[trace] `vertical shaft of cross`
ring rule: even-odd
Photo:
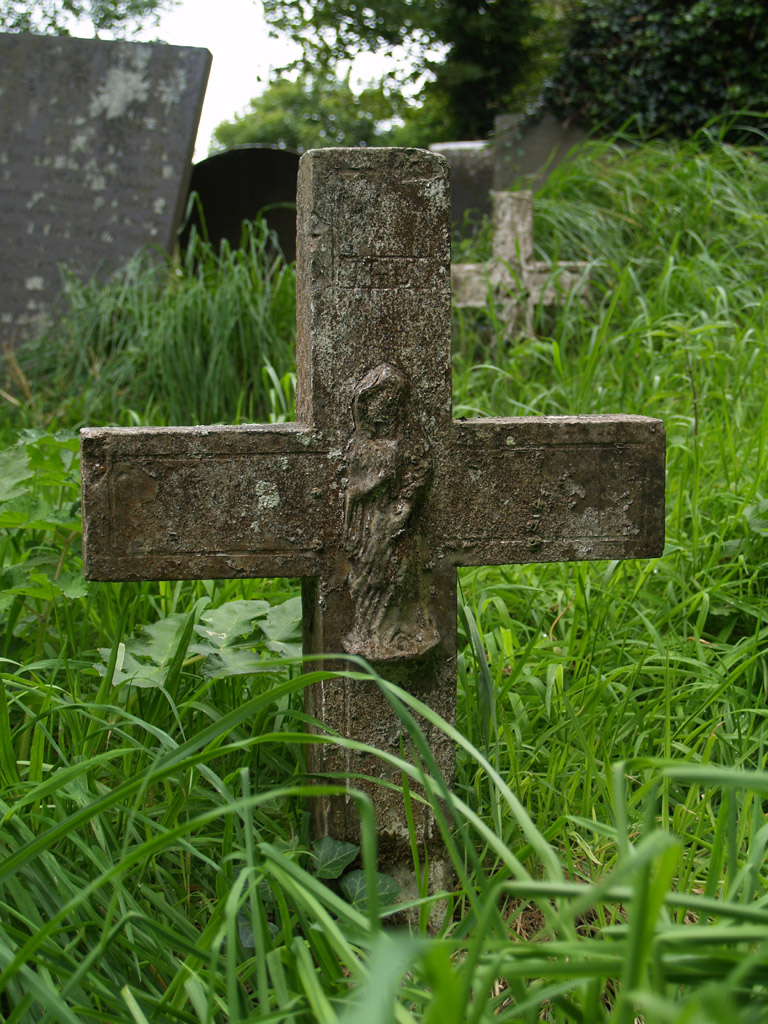
[[[532,263],[534,258],[533,225],[533,195],[531,191],[516,191],[512,192],[492,192],[493,208],[493,257],[518,267],[526,267]]]
[[[327,575],[304,581],[305,653],[339,652],[364,656],[390,679],[413,691],[450,722],[455,716],[455,571],[452,565],[430,565],[415,523],[433,477],[428,438],[444,430],[451,417],[449,191],[445,163],[421,151],[401,151],[382,163],[381,154],[359,149],[323,151],[303,157],[298,187],[297,348],[297,419],[330,437],[344,474],[333,482],[341,547]],[[396,717],[375,684],[342,679],[319,682],[307,695],[307,710],[329,729],[397,755],[408,745]],[[390,860],[409,848],[401,793],[352,779],[350,784],[367,788],[376,804],[381,852]],[[309,767],[316,772],[369,775],[401,783],[379,760],[326,744],[312,749]],[[354,841],[359,829],[354,805],[345,799],[315,800],[314,830]],[[453,774],[454,748],[442,735],[430,735],[431,745],[448,780]],[[429,843],[434,836],[434,822],[418,815],[419,840]],[[349,663],[323,661],[311,666],[344,669]]]

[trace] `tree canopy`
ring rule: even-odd
[[[354,95],[347,80],[340,80],[327,73],[311,76],[300,76],[295,82],[284,77],[273,81],[263,94],[251,100],[247,111],[228,122],[224,122],[215,129],[214,136],[217,148],[226,148],[249,143],[274,144],[301,152],[315,147],[369,145],[377,143],[377,123],[393,114],[380,90],[366,90],[359,96]]]
[[[430,95],[417,107],[410,106],[396,90],[387,90],[381,83],[356,93],[350,88],[349,77],[338,79],[330,71],[312,74],[300,74],[296,79],[276,78],[262,94],[251,100],[246,111],[219,125],[214,132],[214,150],[252,143],[271,144],[300,151],[327,146],[389,145],[406,146],[426,146],[440,138],[445,121],[445,108],[436,95]]]
[[[286,34],[303,47],[299,67],[311,74],[319,68],[331,69],[362,52],[403,50],[409,71],[391,74],[402,82],[405,77],[432,79],[422,86],[422,100],[431,93],[441,97],[446,121],[444,137],[471,138],[486,136],[492,129],[494,114],[507,111],[536,68],[551,37],[547,30],[555,24],[554,14],[563,6],[555,0],[431,0],[369,0],[364,4],[351,4],[343,0],[264,0],[264,14],[271,27]]]
[[[0,0],[0,30],[8,32],[33,32],[41,34],[67,35],[74,21],[90,21],[95,35],[105,30],[119,36],[136,31],[147,23],[156,23],[160,12],[179,0]]]

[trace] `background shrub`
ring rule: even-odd
[[[602,0],[582,4],[575,20],[571,44],[546,95],[547,102],[563,117],[574,117],[592,124],[616,129],[635,116],[645,132],[661,131],[679,136],[691,135],[713,117],[767,105],[768,95],[768,7],[760,0]]]

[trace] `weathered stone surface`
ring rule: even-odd
[[[435,143],[429,146],[430,151],[445,157],[449,164],[451,184],[451,220],[455,236],[470,234],[480,226],[482,217],[491,214],[491,191],[493,187],[494,159],[495,148],[488,140]]]
[[[494,121],[494,157],[493,186],[494,190],[518,189],[522,187],[538,190],[556,167],[569,158],[587,139],[587,133],[577,125],[560,121],[550,111],[546,111],[537,119],[524,119],[522,114],[498,115]]]
[[[565,559],[647,557],[661,554],[664,535],[664,430],[661,421],[633,416],[548,417],[455,421],[451,418],[449,205],[446,163],[439,157],[414,150],[330,149],[304,154],[299,174],[298,369],[297,424],[289,426],[92,430],[82,431],[86,575],[102,579],[177,578],[284,574],[303,576],[304,648],[313,669],[345,671],[344,654],[362,654],[450,722],[456,714],[456,566]],[[331,730],[398,755],[408,744],[397,719],[376,686],[340,677],[319,682],[307,693],[307,710]],[[376,804],[383,860],[408,859],[408,839],[399,792],[361,781],[359,775],[400,780],[375,757],[323,744],[309,753],[311,771],[336,773],[369,790]],[[315,832],[355,840],[358,828],[353,802],[338,798],[314,801]],[[442,734],[425,723],[428,743],[445,778],[452,779],[455,750]],[[416,822],[426,844],[437,842],[436,825],[427,811]],[[341,657],[311,662],[319,654]]]
[[[247,145],[218,153],[194,165],[190,183],[190,193],[196,192],[203,211],[202,219],[196,203],[180,235],[180,245],[186,250],[193,226],[217,248],[224,239],[235,249],[240,247],[244,221],[263,216],[271,230],[276,233],[283,254],[288,262],[295,260],[296,220],[296,190],[299,156],[295,151],[265,145]]]
[[[454,264],[451,269],[454,303],[460,307],[486,307],[490,294],[501,309],[501,315],[511,336],[524,332],[529,335],[533,333],[533,312],[537,305],[554,306],[559,297],[587,284],[589,264],[582,262],[561,262],[557,264],[534,260],[533,221],[533,193],[529,191],[507,192],[492,192],[493,208],[493,258],[487,263]]]
[[[43,327],[62,286],[59,264],[78,275],[91,275],[116,268],[144,244],[172,251],[187,192],[193,147],[211,59],[207,50],[151,44],[5,34],[0,35],[0,227],[4,242],[0,254],[0,345],[14,344],[31,331]]]

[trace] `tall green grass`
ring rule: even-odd
[[[225,240],[218,251],[194,234],[180,266],[159,258],[156,252],[140,253],[124,268],[104,283],[67,279],[59,322],[53,330],[20,349],[16,401],[27,395],[33,412],[70,424],[79,422],[212,423],[288,417],[291,413],[292,373],[295,366],[295,273],[282,259],[275,237],[261,220],[246,226],[241,247],[233,250]]]
[[[8,373],[4,449],[0,456],[0,905],[0,1013],[5,1021],[370,1022],[760,1022],[767,1016],[766,717],[768,710],[768,547],[766,335],[768,169],[760,151],[728,146],[714,131],[683,144],[597,142],[553,175],[534,203],[539,255],[592,262],[589,295],[535,315],[539,337],[506,347],[496,310],[455,312],[454,415],[632,412],[662,417],[668,433],[667,547],[660,560],[467,569],[460,574],[458,764],[453,794],[446,791],[411,715],[430,713],[360,664],[361,685],[381,685],[413,738],[414,763],[382,751],[414,801],[422,790],[434,802],[458,881],[454,892],[418,900],[409,932],[387,926],[393,912],[376,872],[375,834],[366,797],[356,794],[364,829],[360,855],[315,846],[306,815],[305,745],[328,740],[304,732],[299,606],[292,580],[87,585],[81,578],[77,445],[72,432],[49,432],[83,420],[176,422],[290,415],[291,276],[281,265],[249,255],[201,256],[201,263],[117,280],[67,319],[52,362]],[[200,361],[183,361],[174,345],[196,302],[199,323],[249,325],[253,303],[264,313],[253,366],[273,368],[267,389],[258,389],[260,369],[236,392],[226,371],[204,378],[213,332],[192,334]],[[427,927],[434,898],[446,907],[436,934]]]

